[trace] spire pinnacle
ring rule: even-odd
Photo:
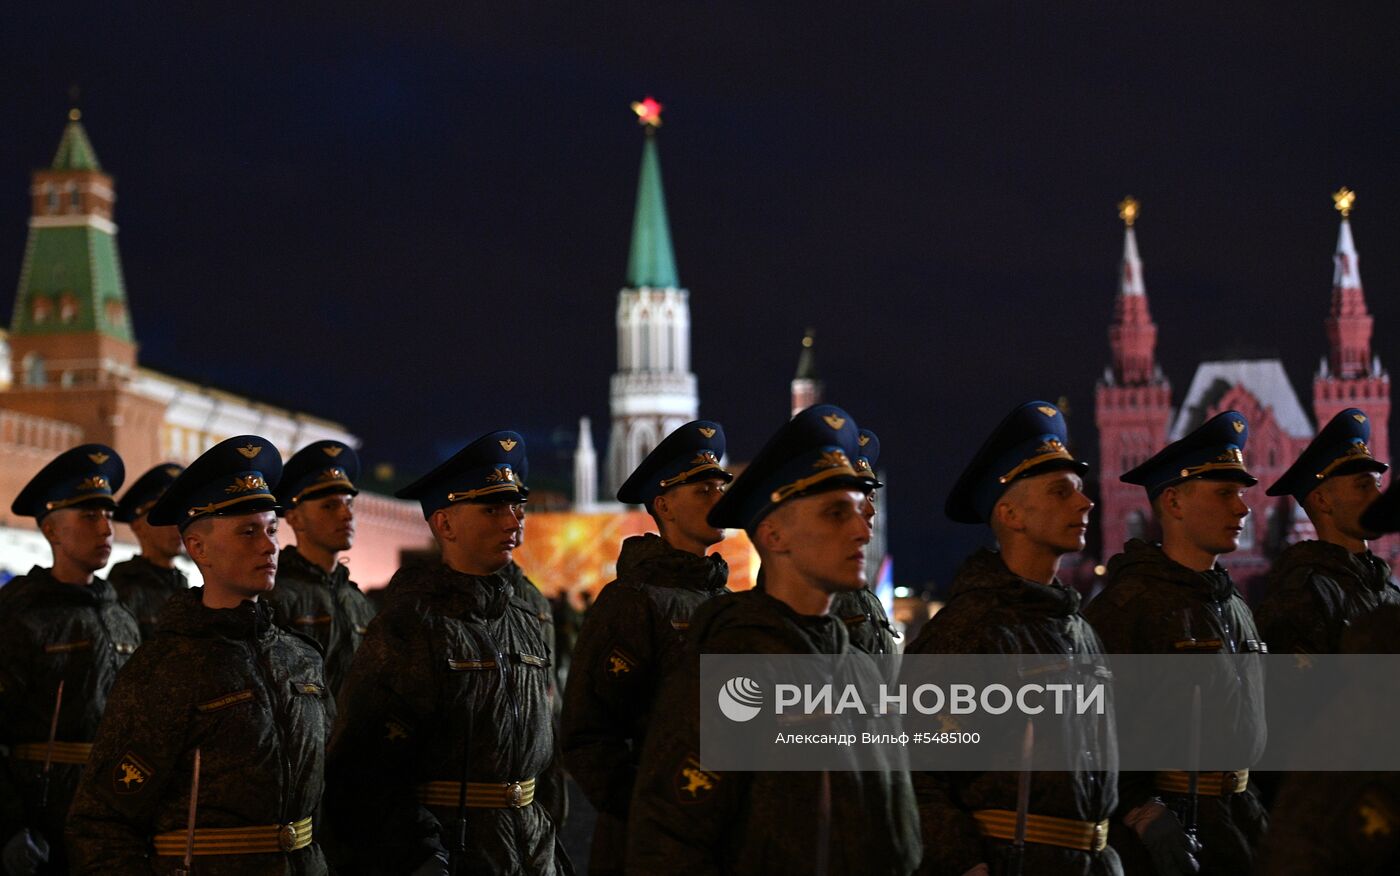
[[[1331,195],[1334,202],[1334,207],[1341,215],[1344,220],[1348,219],[1355,201],[1355,193],[1344,186]]]
[[[650,96],[643,101],[634,103],[633,108],[648,134],[644,144],[637,192],[632,237],[627,272],[627,285],[632,288],[680,288],[672,245],[656,140],[652,135],[660,124],[661,105]]]
[[[1123,199],[1118,205],[1118,214],[1120,219],[1124,222],[1126,227],[1130,229],[1134,226],[1135,222],[1140,210],[1140,203],[1130,195]]]
[[[52,170],[82,170],[101,171],[101,166],[81,122],[81,111],[74,106],[67,113],[68,120],[51,165]]]

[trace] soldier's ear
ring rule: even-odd
[[[431,532],[440,540],[451,541],[455,540],[451,516],[446,508],[441,508],[434,511],[428,520]]]

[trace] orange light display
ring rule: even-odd
[[[526,519],[524,543],[515,553],[516,562],[545,595],[551,597],[560,592],[585,591],[596,597],[598,591],[615,577],[617,559],[623,540],[628,537],[656,531],[654,521],[644,511],[605,514],[591,514],[567,512],[541,512],[529,514]],[[727,538],[711,549],[724,557],[730,568],[729,587],[734,590],[750,589],[757,572],[758,559],[743,531],[730,530]]]

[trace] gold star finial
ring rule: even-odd
[[[81,111],[75,107],[69,110],[68,115],[69,120],[75,122],[79,121],[81,118]]]
[[[1342,215],[1343,219],[1348,219],[1356,197],[1355,192],[1344,186],[1331,195],[1334,202],[1334,208]]]
[[[637,116],[639,124],[647,128],[649,132],[661,126],[661,112],[664,108],[662,104],[649,95],[644,100],[632,102],[631,107],[633,111]]]
[[[1119,217],[1125,224],[1129,228],[1133,227],[1140,210],[1140,204],[1133,196],[1128,196],[1118,204],[1118,213]]]

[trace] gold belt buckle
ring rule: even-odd
[[[505,783],[505,797],[508,804],[513,808],[522,808],[524,799],[524,790],[520,782]]]
[[[281,825],[278,829],[277,841],[279,849],[283,852],[289,852],[294,851],[297,838],[297,833],[295,825],[291,823]]]
[[[1107,844],[1108,825],[1107,821],[1094,822],[1093,831],[1092,851],[1101,851]]]

